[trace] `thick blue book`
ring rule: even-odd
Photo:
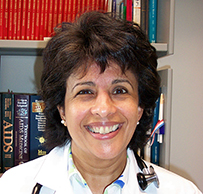
[[[31,95],[30,98],[30,160],[32,160],[39,157],[44,155],[47,154],[47,151],[44,146],[45,141],[44,134],[43,134],[45,129],[46,123],[46,119],[43,111],[45,106],[43,100],[41,100],[40,96],[36,95]]]
[[[157,0],[149,0],[149,25],[148,34],[150,43],[156,43],[157,41]]]

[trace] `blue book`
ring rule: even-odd
[[[45,107],[44,103],[38,95],[30,95],[30,160],[32,160],[39,157],[44,155],[47,154],[47,151],[44,146],[45,141],[44,134],[43,135],[45,128],[46,124],[46,120],[45,116],[43,112]]]
[[[156,43],[157,41],[157,0],[149,0],[149,25],[148,34],[150,43]]]
[[[160,155],[159,157],[160,149],[160,145],[158,141],[157,140],[158,135],[159,134],[155,133],[155,137],[153,145],[151,147],[151,162],[157,165],[159,165],[159,161]],[[156,102],[156,106],[154,110],[154,116],[153,120],[152,129],[153,130],[155,126],[158,121],[159,115],[159,108],[160,98],[158,98]]]

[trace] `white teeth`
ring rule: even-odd
[[[102,127],[104,126],[98,127],[89,127],[88,125],[88,128],[91,132],[103,134],[106,134],[117,130],[119,126],[119,124],[115,124],[117,125]]]

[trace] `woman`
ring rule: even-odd
[[[54,193],[58,194],[71,193],[115,194],[120,193],[127,194],[142,193],[137,180],[137,175],[140,171],[136,153],[146,143],[146,133],[149,129],[152,121],[155,102],[159,95],[160,80],[156,70],[157,64],[156,52],[138,26],[130,22],[120,20],[99,12],[84,13],[76,22],[63,24],[54,37],[48,42],[43,55],[44,68],[41,81],[41,95],[46,105],[45,112],[47,120],[46,135],[48,148],[53,149],[48,155],[14,168],[4,174],[0,182],[0,193]],[[160,183],[160,189],[153,184],[149,184],[145,191],[147,193],[201,193],[192,183],[159,167],[155,167]],[[150,173],[155,176],[155,183],[159,183],[152,169]]]

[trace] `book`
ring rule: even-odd
[[[158,141],[157,142],[158,135],[159,134],[155,133],[154,138],[154,142],[151,147],[151,162],[157,165],[159,165],[159,153],[160,145]],[[153,119],[152,130],[154,129],[157,122],[158,122],[159,114],[159,108],[160,98],[158,98],[156,102],[156,106],[154,110],[154,115]]]
[[[30,40],[34,40],[35,34],[36,23],[36,19],[37,5],[37,0],[32,0],[31,13],[31,23],[30,36]],[[39,25],[39,24],[40,23],[36,24]]]
[[[146,0],[141,0],[141,25],[140,23],[141,28],[145,33],[148,37],[148,18],[149,17],[148,6],[149,6],[148,3],[150,1]]]
[[[157,41],[157,0],[149,0],[149,30],[148,34],[150,43],[156,43]]]
[[[37,2],[36,5],[36,19],[34,29],[34,40],[40,40],[39,33],[40,35],[40,13],[42,13],[41,10],[42,5],[42,1],[40,0],[34,0]]]
[[[13,21],[14,7],[14,0],[10,0],[9,2],[8,13],[8,39],[12,39],[13,37]]]
[[[22,14],[21,12],[22,16],[21,33],[21,37],[20,35],[21,38],[19,39],[24,40],[26,39],[26,33],[27,19],[28,18],[27,11],[27,0],[22,0]]]
[[[32,20],[31,22],[32,15],[31,11],[32,7],[32,0],[28,0],[27,5],[27,10],[25,7],[25,14],[26,14],[24,19],[26,20],[26,40],[30,40],[31,36],[31,24]]]
[[[18,0],[12,0],[14,1],[13,4],[13,24],[12,22],[13,28],[12,39],[15,40],[17,39],[17,22],[18,8]]]
[[[32,160],[41,156],[47,154],[47,150],[44,146],[45,140],[43,132],[45,131],[46,122],[46,118],[43,112],[45,107],[45,105],[43,101],[41,100],[40,96],[36,95],[31,95],[30,98],[30,160]]]
[[[141,0],[133,0],[133,22],[137,23],[139,26],[141,23]]]
[[[21,39],[21,35],[22,21],[21,23],[22,19],[22,0],[18,0],[17,11],[17,19],[16,34],[16,39],[19,40]]]
[[[23,163],[29,161],[29,95],[25,94],[15,94],[14,109],[14,118],[15,126],[14,124],[15,138],[15,165],[18,165]]]
[[[132,0],[126,0],[126,20],[131,21],[132,21]]]
[[[4,18],[3,20],[4,14],[4,0],[0,0],[0,39],[3,39],[3,32]]]
[[[11,93],[3,93],[2,96],[2,171],[4,172],[14,166],[14,95]]]

